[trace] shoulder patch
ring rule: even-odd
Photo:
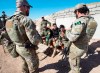
[[[12,28],[13,27],[13,23],[12,20],[8,20],[6,23],[6,27],[8,28]]]
[[[81,21],[79,21],[74,24],[76,25],[80,25],[81,23]]]

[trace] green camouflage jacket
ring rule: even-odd
[[[41,29],[42,29],[46,26],[47,26],[48,23],[50,27],[51,25],[51,23],[49,21],[45,20],[44,19],[41,23]]]
[[[6,24],[6,29],[9,36],[12,41],[18,44],[23,44],[27,42],[28,41],[29,41],[34,45],[38,45],[38,43],[42,42],[42,39],[39,34],[37,30],[36,31],[36,26],[32,20],[26,16],[21,12],[20,11],[16,11],[16,13],[10,18],[9,19]]]

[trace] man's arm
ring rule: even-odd
[[[23,25],[24,23],[24,25],[27,37],[28,37],[32,44],[36,45],[40,42],[42,42],[42,39],[39,34],[37,30],[36,31],[36,26],[32,20],[28,18],[25,18],[24,21]]]
[[[75,23],[74,21],[73,27],[72,27],[70,32],[67,33],[67,37],[69,40],[69,41],[73,42],[77,40],[81,33],[84,27],[83,23],[80,22],[82,21],[76,21]]]

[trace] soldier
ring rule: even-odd
[[[54,45],[59,36],[59,29],[56,24],[57,23],[53,23],[53,26],[51,30],[52,32],[52,38],[50,39],[49,44],[50,46],[48,47],[54,47]]]
[[[38,73],[39,61],[38,57],[36,53],[37,46],[41,41],[42,43],[42,40],[39,34],[36,29],[36,26],[33,21],[29,18],[26,16],[29,16],[30,7],[33,7],[26,1],[28,0],[16,0],[16,5],[17,9],[14,15],[9,18],[6,23],[6,29],[8,34],[10,38],[16,45],[16,50],[18,54],[19,54],[23,61],[23,69],[22,67],[23,71],[21,72],[26,73]]]
[[[41,36],[43,40],[43,43],[47,45],[48,45],[51,38],[51,31],[46,25],[43,29]]]
[[[8,51],[13,58],[14,58],[19,56],[16,51],[15,48],[16,48],[14,43],[12,42],[7,33],[5,28],[5,24],[7,19],[7,16],[3,10],[2,15],[0,18],[0,45],[4,46],[3,47],[4,53],[8,53]]]
[[[53,32],[53,38],[58,38],[59,36],[59,29],[56,24],[55,22],[53,25],[52,34]]]
[[[0,19],[0,29],[4,28],[3,27],[3,24],[1,18]]]
[[[75,13],[77,19],[75,21],[72,25],[72,27],[70,31],[68,32],[67,33],[67,37],[70,42],[72,42],[71,47],[70,45],[69,58],[70,67],[71,69],[69,73],[80,73],[80,64],[79,66],[80,62],[81,56],[86,52],[88,48],[86,47],[88,47],[88,43],[89,41],[92,37],[95,32],[97,25],[96,21],[93,19],[94,18],[87,15],[89,12],[89,11],[88,7],[84,4],[78,4],[75,8],[74,14]]]
[[[58,28],[56,23],[54,23],[53,25],[52,34],[52,38],[53,36],[54,40],[57,40],[59,36],[59,30],[60,32],[59,28]]]
[[[66,44],[68,40],[66,36],[66,32],[65,27],[64,25],[60,25],[60,28],[59,37],[55,44],[55,50],[59,49],[60,50],[61,50],[66,47]]]
[[[6,22],[7,16],[3,10],[2,12],[2,16],[0,18],[0,29],[4,28]]]
[[[60,25],[60,28],[58,34],[59,32],[59,36],[58,39],[56,39],[54,46],[54,50],[52,56],[53,57],[54,57],[57,51],[58,48],[60,52],[63,48],[67,47],[66,46],[66,44],[68,40],[67,40],[65,27],[64,25]],[[58,53],[60,54],[62,53]]]
[[[62,49],[66,47],[66,46],[65,43],[66,45],[68,38],[67,40],[66,33],[65,26],[64,25],[60,25],[60,29],[59,36],[59,42],[62,47]]]
[[[7,16],[4,11],[2,11],[2,15],[1,17],[4,27],[6,22]]]
[[[14,58],[18,57],[19,56],[17,52],[16,51],[16,46],[9,37],[5,29],[4,27],[4,29],[0,29],[0,45],[4,46],[3,47],[4,53],[8,53]]]
[[[48,25],[46,24],[49,24],[49,27],[47,28],[51,27],[51,23],[43,17],[40,19],[42,19],[41,24],[41,28],[40,26],[41,33],[39,34],[42,34],[43,30],[44,27]]]

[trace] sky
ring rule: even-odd
[[[30,9],[30,13],[29,17],[34,20],[46,15],[49,15],[56,12],[69,8],[73,7],[77,4],[82,3],[88,4],[89,3],[96,2],[100,2],[100,0],[26,0],[30,3],[29,4],[33,6],[34,7]],[[2,11],[5,11],[8,16],[9,16],[13,15],[16,10],[16,0],[0,0],[0,17],[2,13]]]

